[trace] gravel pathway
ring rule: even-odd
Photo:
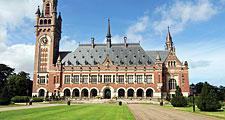
[[[202,115],[192,113],[181,111],[170,109],[154,105],[149,105],[133,104],[129,104],[128,106],[130,110],[134,115],[137,120],[221,120],[221,119],[210,117]]]

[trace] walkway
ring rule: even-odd
[[[129,104],[128,106],[132,113],[133,113],[137,120],[221,120],[216,118],[200,115],[196,114],[182,111],[179,111],[162,107],[156,105],[152,105],[134,104]]]
[[[13,110],[26,109],[34,108],[47,107],[54,106],[63,105],[67,105],[65,104],[34,104],[30,106],[22,106],[10,107],[6,107],[0,108],[0,111],[4,111]]]

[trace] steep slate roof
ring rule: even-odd
[[[168,50],[148,50],[146,51],[145,51],[150,58],[152,58],[153,62],[155,63],[156,62],[156,58],[157,54],[159,54],[161,58],[161,62],[163,63],[166,59],[169,54],[170,51]]]
[[[124,47],[124,44],[112,44],[111,48],[109,48],[105,45],[107,44],[95,44],[95,47],[93,48],[92,49],[91,44],[82,44],[73,52],[69,53],[64,57],[61,56],[62,60],[62,63],[66,66],[74,65],[75,66],[79,66],[81,63],[83,67],[84,66],[88,66],[89,64],[92,66],[97,66],[99,62],[101,65],[105,60],[107,56],[108,55],[113,64],[117,64],[120,66],[128,65],[129,66],[138,65],[136,66],[141,66],[145,64],[147,66],[151,66],[155,63],[155,59],[156,57],[155,52],[151,52],[154,54],[150,56],[140,45],[141,44],[127,44],[127,48]],[[165,52],[161,52],[160,50],[160,54],[162,53],[161,59],[165,59]]]

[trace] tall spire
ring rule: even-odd
[[[172,44],[172,38],[170,32],[169,25],[168,27],[168,31],[167,38],[166,42],[171,42]]]
[[[172,38],[170,32],[169,25],[168,28],[168,32],[166,40],[166,50],[173,50],[173,45]]]
[[[110,49],[111,45],[111,39],[110,26],[110,20],[108,18],[108,32],[106,38],[107,36],[107,47],[109,47]]]
[[[106,37],[109,38],[111,38],[110,27],[110,19],[108,19],[108,32]]]

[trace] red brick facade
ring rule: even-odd
[[[35,25],[36,41],[33,84],[33,95],[45,96],[47,92],[50,96],[53,93],[57,95],[81,98],[86,97],[93,98],[97,95],[106,98],[120,97],[127,98],[144,98],[155,97],[157,98],[164,97],[168,94],[174,94],[176,85],[180,86],[184,95],[187,96],[189,91],[188,62],[181,63],[175,54],[175,50],[169,30],[166,43],[167,47],[166,50],[149,52],[148,59],[155,59],[153,63],[138,65],[135,64],[131,65],[123,64],[125,65],[119,65],[110,59],[113,57],[108,55],[104,58],[102,57],[103,62],[96,65],[67,65],[62,61],[67,57],[63,56],[63,52],[59,52],[59,42],[61,38],[61,29],[62,19],[59,13],[57,17],[57,0],[44,0],[43,5],[43,13],[40,12],[39,7],[36,13],[36,23]],[[107,36],[107,44],[105,44],[109,49],[115,45],[111,44],[111,40],[110,27]],[[126,49],[135,45],[126,43],[127,38],[126,37],[124,45],[117,45]],[[98,45],[94,43],[94,39],[92,39],[92,44],[83,46],[87,47],[87,46],[94,50]],[[152,53],[157,53],[156,57],[150,57]],[[167,57],[161,59],[162,55]]]

